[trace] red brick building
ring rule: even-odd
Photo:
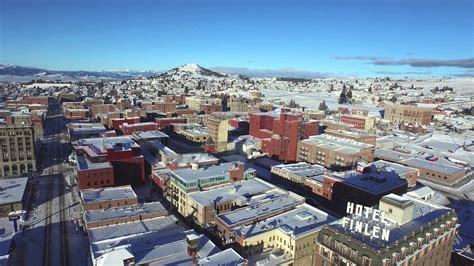
[[[80,189],[93,188],[98,188],[117,185],[127,185],[140,183],[144,181],[144,159],[141,153],[140,146],[133,141],[130,137],[112,137],[110,138],[102,138],[82,139],[73,143],[77,165],[75,170],[77,177]]]
[[[199,109],[200,111],[205,113],[208,114],[215,112],[222,112],[223,110],[223,108],[221,104],[201,104],[199,107]]]
[[[116,107],[112,104],[98,104],[96,105],[92,105],[91,108],[91,114],[92,118],[96,118],[97,115],[102,114],[106,114],[112,112],[114,112]]]
[[[262,139],[262,152],[266,153],[281,160],[290,161],[296,161],[298,141],[302,139],[305,139],[312,135],[317,135],[319,132],[319,122],[304,120],[302,113],[290,112],[282,108],[281,112],[276,112],[256,113],[250,114],[250,126],[249,135]]]
[[[146,102],[142,103],[142,108],[149,111],[154,111],[162,113],[167,114],[167,113],[172,114],[176,112],[176,107],[177,103],[175,102],[166,102],[162,101],[164,102]]]
[[[414,123],[400,123],[399,128],[401,130],[413,133],[420,134],[426,134],[428,130],[427,126]]]
[[[172,123],[187,123],[187,120],[184,118],[156,118],[155,121],[158,127],[158,129],[161,129],[169,127]]]
[[[112,128],[116,130],[120,130],[120,126],[124,124],[126,124],[130,125],[140,123],[140,117],[130,117],[128,118],[115,118],[111,120],[112,124]]]
[[[375,127],[375,118],[373,117],[369,117],[358,115],[341,115],[340,120],[343,123],[349,124],[353,125],[355,129],[369,130]]]
[[[145,123],[127,124],[123,124],[119,126],[120,130],[122,131],[123,135],[131,135],[136,132],[150,131],[154,131],[158,129],[158,127],[156,123],[151,122],[147,122]]]

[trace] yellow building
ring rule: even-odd
[[[221,119],[210,117],[207,120],[208,136],[213,142],[216,146],[216,151],[221,152],[227,150],[228,136],[229,121],[226,119]]]
[[[336,218],[322,211],[307,204],[302,204],[292,210],[250,225],[243,226],[235,229],[236,234],[237,250],[242,255],[252,261],[252,257],[258,257],[260,254],[268,252],[278,252],[292,259],[284,262],[288,264],[299,265],[312,265],[317,246],[316,241],[318,233],[323,226],[336,220]]]
[[[200,143],[205,143],[208,138],[208,134],[206,130],[201,128],[197,129],[191,129],[179,130],[177,133],[181,135],[190,141]]]
[[[0,177],[14,176],[21,175],[25,173],[31,173],[36,171],[35,147],[34,138],[34,131],[32,126],[24,125],[2,125],[0,128],[0,144],[1,148],[0,155],[1,160],[0,163]]]
[[[228,103],[229,112],[246,112],[248,110],[249,104],[245,102],[232,102]]]
[[[409,105],[393,104],[385,104],[384,119],[385,119],[397,124],[404,123],[414,123],[424,125],[429,125],[431,122],[433,114],[433,109]]]
[[[202,105],[210,105],[208,104],[215,105],[220,105],[222,104],[222,100],[218,98],[214,98],[203,96],[199,96],[195,95],[197,96],[190,96],[185,98],[185,102],[189,109],[193,110],[200,111],[201,104]]]
[[[234,197],[243,196],[238,193],[242,192],[251,193],[253,190],[247,190],[243,189],[227,198],[224,196],[231,191],[235,190],[235,186],[249,187],[257,192],[261,193],[274,187],[264,182],[251,180],[255,177],[255,170],[251,168],[245,170],[243,163],[237,162],[230,162],[201,168],[185,168],[173,170],[168,169],[158,170],[153,172],[152,179],[155,183],[162,191],[163,197],[169,201],[172,207],[185,217],[192,218],[197,224],[201,225],[212,222],[210,215],[215,208],[224,205],[230,210],[229,201],[235,200]]]

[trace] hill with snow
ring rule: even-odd
[[[200,78],[206,79],[213,78],[222,78],[229,77],[229,75],[217,72],[204,68],[197,64],[185,64],[175,68],[174,68],[166,72],[160,74],[157,78],[181,79]]]

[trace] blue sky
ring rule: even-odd
[[[197,63],[206,67],[246,72],[262,71],[278,73],[284,71],[310,75],[369,76],[402,75],[416,76],[474,75],[474,1],[402,0],[344,1],[336,0],[320,1],[274,0],[205,0],[195,1],[171,0],[167,1],[137,0],[67,0],[45,1],[2,0],[0,4],[0,62],[5,63],[63,70],[103,70],[122,69],[145,70],[164,70],[186,63]]]

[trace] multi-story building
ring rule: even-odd
[[[188,96],[190,97],[186,97],[185,101],[188,106],[189,109],[199,111],[213,110],[214,107],[220,106],[220,108],[216,108],[216,111],[222,111],[222,100],[218,98],[215,98],[203,96]]]
[[[176,107],[177,103],[175,102],[167,102],[163,101],[161,102],[145,102],[141,103],[141,107],[146,110],[150,111],[154,111],[159,112],[165,114],[172,114],[176,112]]]
[[[307,178],[309,177],[322,175],[327,172],[325,168],[321,166],[309,164],[305,162],[298,162],[300,163],[288,164],[284,164],[273,166],[271,168],[272,177],[277,176],[298,184],[304,184]]]
[[[227,150],[228,138],[228,133],[229,121],[226,119],[221,119],[210,117],[206,119],[208,140],[212,141],[213,146],[210,150],[211,152],[215,151],[220,152]]]
[[[419,177],[432,182],[451,186],[466,177],[466,168],[434,162],[419,158],[412,158],[401,161],[401,163],[407,166],[417,169],[419,173]]]
[[[81,108],[69,108],[63,110],[64,116],[65,119],[74,120],[84,120],[88,118],[89,116],[89,109]]]
[[[216,186],[238,181],[255,178],[255,170],[251,169],[245,169],[243,163],[237,162],[230,162],[217,165],[208,166],[200,169],[196,167],[190,168],[185,168],[173,170],[168,169],[158,170],[152,173],[152,179],[154,182],[162,192],[164,197],[169,201],[171,205],[175,208],[185,217],[191,213],[189,203],[187,199],[189,193],[197,191],[207,190]]]
[[[323,227],[317,238],[317,246],[315,259],[312,265],[379,265],[383,266],[408,265],[420,266],[425,265],[437,265],[446,266],[450,265],[450,260],[453,243],[459,225],[454,210],[434,205],[427,202],[393,194],[389,194],[381,199],[377,209],[369,208],[355,214],[354,209],[360,209],[360,205],[348,204],[347,209],[351,215]]]
[[[103,134],[107,132],[107,130],[102,124],[98,123],[68,123],[67,126],[67,133],[69,137],[70,140],[76,140],[80,139],[89,138],[99,137]]]
[[[169,129],[170,125],[174,123],[187,123],[187,120],[184,118],[173,117],[169,118],[157,118],[156,117],[155,122],[158,126],[158,129]]]
[[[234,112],[245,112],[247,111],[249,107],[249,103],[247,102],[238,102],[232,101],[228,103],[228,107],[229,111]]]
[[[34,138],[34,131],[31,125],[0,125],[0,145],[1,149],[0,158],[0,177],[14,176],[26,173],[31,173],[36,171],[35,147]]]
[[[354,126],[354,128],[369,131],[375,128],[375,117],[371,117],[352,114],[346,114],[340,116],[340,121],[343,123],[349,124]]]
[[[407,181],[409,187],[415,187],[417,184],[417,179],[419,174],[417,169],[399,164],[385,161],[381,160],[372,163],[376,168],[379,172],[389,171],[390,172],[394,172]]]
[[[204,266],[217,265],[228,265],[243,266],[247,265],[247,260],[243,258],[236,252],[230,248],[222,250],[204,235],[197,234],[194,230],[186,230],[178,224],[178,219],[173,215],[125,223],[94,228],[92,228],[87,231],[89,239],[92,265],[96,266],[109,265],[200,265]]]
[[[329,168],[350,168],[355,165],[357,161],[362,160],[369,162],[373,161],[374,157],[374,146],[364,143],[358,142],[348,139],[327,135],[310,136],[308,139],[302,140],[298,143],[298,161],[305,161],[310,163],[323,165]]]
[[[359,164],[356,170],[347,171],[338,173],[338,172],[332,174],[327,178],[334,180],[334,182],[324,182],[323,187],[323,191],[330,191],[331,199],[334,208],[338,211],[343,212],[347,202],[352,202],[361,204],[367,206],[375,206],[381,198],[386,195],[392,193],[400,195],[406,193],[408,185],[407,179],[401,178],[397,171],[382,164],[371,164],[369,165]],[[329,188],[324,186],[330,185]]]
[[[357,142],[360,142],[368,144],[375,146],[376,144],[376,137],[375,135],[360,131],[350,130],[352,131],[344,130],[338,130],[328,129],[323,132],[327,135],[329,135],[353,140]]]
[[[278,180],[283,179],[288,182],[288,187],[298,188],[295,191],[308,198],[316,195],[319,199],[323,199],[332,206],[334,210],[341,211],[344,207],[347,201],[352,201],[369,205],[376,204],[381,197],[389,193],[394,193],[401,194],[406,192],[409,181],[416,185],[416,179],[417,171],[414,169],[382,161],[378,161],[354,171],[348,171],[337,173],[330,173],[320,166],[307,164],[277,165],[272,167],[272,180]]]
[[[239,226],[234,229],[235,232],[236,250],[245,257],[252,257],[264,253],[269,250],[273,250],[273,255],[287,258],[286,260],[278,263],[285,265],[311,265],[313,261],[314,253],[317,246],[315,241],[322,227],[336,220],[333,216],[319,209],[313,207],[307,204],[302,204],[289,211],[283,213],[251,224]]]
[[[279,112],[278,111],[259,113],[254,113],[250,114],[250,124],[249,135],[262,139],[262,152],[281,160],[290,161],[296,161],[297,157],[298,140],[309,138],[307,137],[318,134],[319,122],[315,121],[306,121],[301,113],[291,112],[283,109]]]
[[[81,203],[84,210],[88,210],[105,209],[109,208],[116,207],[132,206],[138,204],[137,196],[134,190],[129,186],[112,187],[108,188],[90,189],[81,189],[80,193],[81,199]]]
[[[91,116],[92,118],[96,118],[98,115],[103,114],[111,113],[116,111],[116,106],[113,104],[95,104],[90,107],[91,111]]]
[[[420,125],[413,123],[400,123],[399,125],[399,129],[405,131],[417,134],[426,134],[428,131],[428,129],[426,125]]]
[[[48,106],[49,101],[49,97],[47,96],[29,96],[24,98],[23,101],[24,102],[28,104],[40,104],[46,106]]]
[[[134,205],[129,205],[114,207],[109,207],[102,209],[93,209],[85,211],[83,217],[84,223],[87,229],[113,225],[121,224],[150,219],[167,216],[168,212],[160,202],[152,202],[148,203],[141,203]]]
[[[197,224],[201,226],[212,225],[216,224],[217,215],[221,215],[232,211],[255,203],[266,198],[270,198],[275,197],[278,193],[276,187],[258,178],[247,179],[239,182],[229,183],[208,190],[191,192],[187,197],[186,206],[182,214],[190,218]],[[223,232],[224,236],[227,233]]]
[[[80,189],[89,188],[97,188],[118,185],[136,184],[144,181],[145,174],[144,171],[144,157],[141,155],[140,146],[134,142],[131,138],[122,136],[122,137],[99,138],[83,139],[73,142],[74,149],[77,165],[75,171],[77,176]]]
[[[404,153],[399,151],[382,149],[376,149],[375,156],[380,159],[400,164],[418,170],[418,178],[427,180],[428,181],[444,185],[452,186],[461,180],[467,177],[467,169],[447,162],[439,161],[439,159],[434,160],[428,160],[414,154]]]
[[[322,126],[324,134],[325,130],[345,130],[349,131],[355,127],[351,124],[344,123],[339,121],[325,119],[321,121]]]
[[[157,124],[152,122],[143,122],[145,123],[127,124],[126,123],[119,126],[120,129],[123,135],[131,135],[136,132],[156,131],[158,128]]]
[[[199,129],[204,127],[201,124],[197,123],[193,123],[187,122],[189,123],[172,123],[170,124],[170,128],[173,133],[178,133],[183,130],[195,129]]]
[[[200,127],[191,127],[182,129],[177,131],[178,134],[182,136],[186,139],[193,142],[200,143],[205,143],[208,139],[208,132],[207,128],[199,126]]]
[[[209,103],[207,104],[200,104],[199,109],[200,113],[210,114],[216,112],[221,112],[223,111],[223,107],[222,104],[213,104]]]
[[[234,229],[241,226],[250,225],[288,211],[293,209],[297,206],[303,204],[305,200],[303,197],[296,194],[279,189],[273,189],[262,194],[256,195],[246,202],[247,205],[242,206],[234,205],[232,210],[226,212],[222,212],[215,217],[216,230],[218,235],[223,243],[228,244],[235,242],[236,238]]]
[[[123,118],[125,117],[122,117],[118,118],[114,118],[110,119],[111,121],[111,127],[115,130],[120,130],[120,126],[126,124],[131,125],[135,124],[140,123],[140,117],[129,117]]]
[[[9,213],[12,212],[22,211],[24,207],[28,204],[27,200],[26,189],[28,182],[28,177],[23,177],[21,178],[16,178],[10,179],[0,180],[1,193],[0,202],[0,217],[8,217]]]
[[[393,104],[385,104],[384,119],[385,119],[397,124],[404,123],[414,123],[424,125],[428,125],[432,122],[433,111],[432,109],[409,105]]]

